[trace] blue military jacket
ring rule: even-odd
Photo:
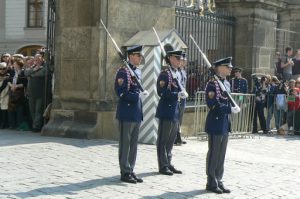
[[[208,108],[209,106],[209,111],[206,120],[205,127],[205,131],[209,134],[218,135],[227,134],[230,130],[230,124],[229,115],[231,112],[231,106],[229,102],[229,100],[223,93],[217,81],[213,79],[208,82],[206,86],[205,93],[206,101]]]
[[[232,78],[230,82],[231,84],[231,92],[236,93],[247,93],[248,91],[248,83],[246,79],[244,78],[233,78],[233,80]]]
[[[140,91],[137,86],[137,85],[132,78],[129,71],[126,67],[121,67],[117,72],[115,80],[115,90],[119,98],[116,114],[116,118],[121,121],[134,122],[141,122],[143,119],[142,107],[142,103],[140,98],[139,95]]]
[[[180,121],[179,120],[179,109],[178,96],[178,92],[180,92],[180,89],[177,83],[177,81],[172,78],[172,75],[169,68],[166,70],[162,71],[159,76],[157,82],[157,92],[160,98],[156,113],[156,117],[163,120],[168,120],[176,122]]]

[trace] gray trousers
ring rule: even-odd
[[[123,175],[126,173],[132,173],[134,169],[136,160],[137,152],[138,137],[139,133],[140,123],[134,122],[129,122],[119,121],[119,130],[120,134],[119,141],[119,163],[121,175]]]
[[[44,97],[29,97],[29,107],[32,120],[32,127],[36,129],[41,129],[43,125],[43,121],[44,103]]]
[[[183,117],[185,110],[185,105],[181,104],[179,106],[179,127],[182,125]],[[179,130],[180,132],[180,129]]]
[[[291,78],[292,80],[292,74],[291,73],[287,73],[283,72],[283,79],[289,81]]]
[[[172,150],[174,142],[176,138],[176,136],[178,129],[178,122],[171,121],[167,120],[159,120],[158,134],[157,145],[157,150],[158,162],[159,170],[163,169],[162,168],[171,166],[172,154]]]
[[[228,135],[208,135],[208,150],[206,162],[207,185],[207,186],[214,187],[214,188],[219,186],[222,185],[222,179],[224,171],[224,163],[227,146],[228,140]]]

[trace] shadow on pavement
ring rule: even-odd
[[[267,137],[279,139],[283,139],[287,141],[298,141],[300,140],[300,136],[298,135],[285,135],[271,134],[272,135],[266,134],[260,134],[257,136],[266,137]]]
[[[197,190],[186,192],[167,192],[163,194],[159,195],[151,196],[146,196],[142,197],[142,199],[146,199],[161,198],[194,198],[196,196],[205,194],[209,194],[209,192],[204,189],[202,190]]]
[[[275,138],[278,139],[285,139],[287,141],[299,141],[300,140],[300,136],[294,135],[282,135],[284,136],[280,135],[276,135]]]
[[[120,186],[125,187],[131,185],[120,181],[120,177],[118,174],[117,176],[113,176],[99,179],[95,179],[77,183],[65,184],[57,186],[51,186],[38,188],[28,191],[24,192],[8,193],[0,193],[0,196],[5,196],[14,198],[15,197],[23,198],[34,197],[41,197],[49,195],[76,195],[78,192],[95,188],[103,186]],[[183,192],[167,192],[163,194],[156,196],[147,196],[141,197],[145,199],[156,198],[192,198],[198,195],[203,195],[209,193],[205,190],[193,190],[195,191]],[[138,176],[145,177],[159,175],[159,172],[149,172],[147,173],[142,173]]]
[[[139,177],[143,178],[151,176],[162,175],[158,173],[160,172],[148,172],[146,173],[139,173],[141,174],[137,173],[136,173]]]
[[[50,187],[44,187],[31,190],[26,192],[6,193],[0,193],[0,195],[20,197],[20,198],[35,197],[49,195],[76,195],[79,191],[92,189],[95,188],[102,186],[111,186],[109,185],[118,186],[127,186],[127,184],[120,181],[119,176],[111,176],[113,177],[109,177],[98,179],[90,180],[82,182],[69,184],[62,185]]]
[[[76,147],[83,148],[100,145],[118,145],[118,142],[116,141],[100,139],[90,139],[92,140],[84,139],[65,138],[61,137],[52,137],[42,136],[38,133],[33,133],[29,131],[24,131],[4,130],[0,130],[0,147],[8,146],[21,145],[28,144],[49,143],[58,143],[67,145],[71,145]]]

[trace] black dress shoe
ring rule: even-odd
[[[139,177],[134,174],[136,173],[131,173],[132,178],[136,180],[138,183],[142,183],[143,182],[142,178],[139,178]]]
[[[136,184],[138,182],[129,174],[131,173],[127,173],[121,176],[121,181],[125,182],[130,183]]]
[[[231,193],[230,189],[225,188],[224,185],[222,185],[218,187],[224,192],[222,193]]]
[[[169,170],[171,169],[167,168],[169,167],[166,167],[162,168],[160,171],[159,169],[159,173],[163,174],[164,175],[169,175],[169,176],[173,175],[173,172]]]
[[[266,130],[262,132],[264,133],[262,134],[273,134],[271,130]]]
[[[186,141],[182,141],[178,142],[176,141],[174,144],[178,146],[182,146],[180,145],[185,144],[188,143]]]
[[[214,187],[206,186],[206,190],[209,191],[219,194],[222,194],[224,192],[218,187]]]
[[[169,166],[169,170],[174,173],[177,174],[182,174],[182,171],[175,169],[175,167],[173,166]]]

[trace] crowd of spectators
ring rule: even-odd
[[[1,55],[0,68],[0,128],[5,129],[3,128],[15,129],[24,131],[29,130],[33,132],[40,132],[43,125],[43,114],[45,107],[45,83],[46,69],[44,57],[45,53],[44,49],[39,49],[34,56],[24,56],[21,54],[10,55],[9,53],[4,53]]]
[[[24,56],[20,54],[11,55],[7,53],[2,53],[0,64],[0,128],[5,128],[21,130],[30,130],[34,132],[40,132],[44,122],[43,114],[45,109],[46,81],[46,63],[44,57],[45,53],[44,49],[40,49],[34,56]],[[300,135],[300,118],[300,50],[299,48],[293,56],[293,48],[287,47],[283,56],[276,52],[276,60],[274,65],[275,71],[275,76],[264,74],[252,74],[253,86],[252,92],[255,96],[255,104],[253,112],[253,122],[252,133],[258,133],[258,129],[257,118],[259,121],[261,130],[266,134],[272,132],[272,127],[271,122],[274,117],[276,131],[279,132],[285,124],[289,133]],[[248,93],[248,83],[246,79],[241,76],[242,72],[241,68],[234,68],[233,73],[233,78],[230,80],[232,92],[237,93]],[[198,80],[191,72],[188,77],[188,84],[192,89],[191,93],[200,90]]]
[[[283,125],[287,126],[288,133],[293,134],[300,135],[300,126],[298,121],[300,121],[300,48],[297,51],[294,57],[293,53],[293,49],[287,46],[285,55],[281,56],[279,52],[276,52],[275,71],[275,76],[257,74],[253,74],[252,78],[254,81],[253,93],[255,94],[255,108],[253,122],[253,133],[258,133],[257,122],[257,115],[259,120],[261,129],[267,134],[271,132],[271,121],[274,115],[275,123],[275,127],[278,133],[280,133],[284,130]]]

